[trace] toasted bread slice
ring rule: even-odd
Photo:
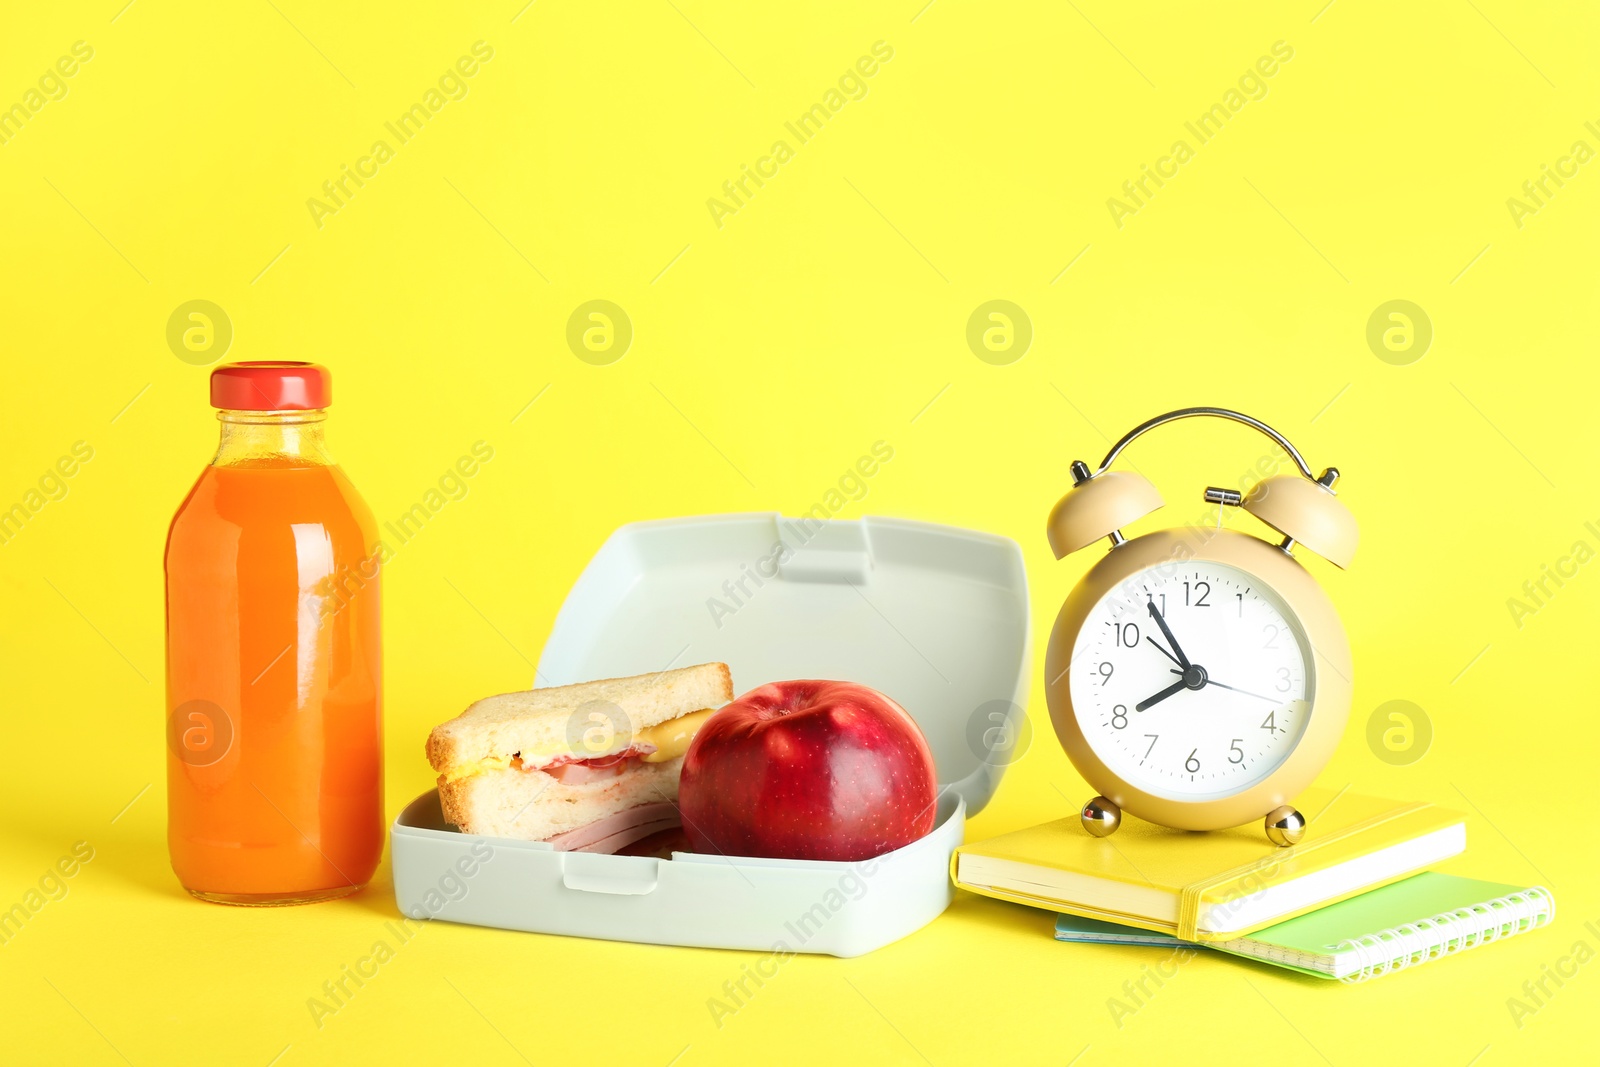
[[[430,764],[441,776],[441,794],[453,772],[520,755],[525,766],[536,767],[562,757],[599,758],[624,751],[632,745],[634,731],[705,709],[718,707],[734,699],[728,665],[714,662],[657,673],[503,694],[477,701],[457,717],[432,729],[425,746]],[[671,768],[672,790],[675,796],[678,760],[657,765]]]

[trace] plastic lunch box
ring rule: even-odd
[[[712,660],[729,663],[736,695],[773,680],[816,677],[859,681],[891,695],[917,719],[933,750],[943,793],[932,833],[892,853],[861,863],[761,859],[674,853],[672,860],[559,851],[546,844],[464,834],[443,822],[434,790],[412,801],[391,826],[391,849],[397,902],[406,915],[527,931],[676,945],[857,956],[903,937],[936,918],[953,899],[948,874],[951,851],[962,842],[964,818],[987,804],[1005,767],[1005,746],[1018,736],[1030,674],[1030,623],[1024,566],[1018,544],[998,535],[899,519],[819,520],[748,514],[634,523],[616,530],[590,562],[561,607],[538,667],[539,686],[629,675]]]

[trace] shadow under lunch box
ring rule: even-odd
[[[408,805],[391,826],[391,851],[397,902],[404,914],[515,930],[674,945],[856,956],[904,937],[937,917],[951,902],[950,854],[962,841],[965,818],[989,802],[1020,732],[1030,673],[1030,622],[1021,549],[1008,537],[899,519],[824,520],[745,514],[634,523],[618,529],[589,563],[561,607],[538,666],[539,684],[552,686],[719,660],[729,664],[736,696],[777,679],[824,678],[855,681],[877,688],[899,702],[923,729],[935,757],[941,792],[934,829],[924,838],[875,859],[855,863],[731,857],[674,852],[671,859],[561,851],[548,844],[463,834],[442,820],[437,793],[431,790]]]

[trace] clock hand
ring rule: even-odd
[[[1282,703],[1282,699],[1256,693],[1238,688],[1224,683],[1218,682],[1213,679],[1208,679],[1208,685],[1215,685],[1228,690],[1268,701],[1276,704]]]
[[[1147,601],[1148,612],[1155,620],[1172,648],[1174,654],[1171,658],[1182,668],[1186,670],[1192,666],[1176,641],[1164,618],[1151,599]]]
[[[1155,642],[1153,638],[1147,635],[1145,639],[1148,642],[1165,656],[1175,663],[1181,668],[1184,665],[1175,656],[1159,643]],[[1180,670],[1173,673],[1183,673]]]
[[[1275,703],[1283,703],[1280,698],[1259,694],[1226,684],[1207,677],[1205,684],[1218,686],[1218,687]],[[1169,670],[1170,673],[1182,675],[1184,672],[1176,670]]]
[[[1184,689],[1189,687],[1183,678],[1177,682],[1135,705],[1135,710],[1141,712]]]

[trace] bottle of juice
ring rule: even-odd
[[[219,449],[172,520],[165,553],[167,632],[168,841],[172,865],[181,884],[198,899],[245,905],[305,903],[348,895],[366,884],[379,861],[382,837],[380,584],[377,530],[371,513],[328,452],[323,433],[332,380],[326,367],[300,362],[248,362],[218,366],[211,375],[210,396],[222,426]]]

